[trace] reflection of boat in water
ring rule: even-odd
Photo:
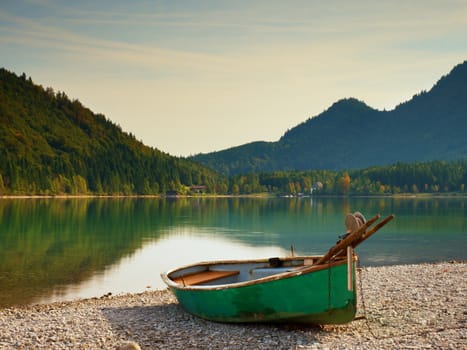
[[[395,217],[389,216],[372,227],[380,219],[379,214],[366,222],[362,216],[349,214],[345,222],[350,231],[323,256],[307,256],[264,259],[203,262],[178,268],[162,274],[162,278],[175,295],[180,303],[188,312],[205,319],[222,322],[293,322],[311,324],[328,324],[349,322],[354,319],[356,311],[356,262],[358,258],[353,249]]]

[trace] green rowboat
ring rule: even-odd
[[[392,219],[392,215],[370,229],[371,225],[379,219],[379,214],[366,222],[358,222],[357,226],[323,256],[295,256],[279,258],[204,262],[182,267],[163,273],[161,277],[186,311],[201,318],[213,321],[238,323],[253,322],[279,322],[313,324],[338,324],[352,321],[356,313],[356,264],[358,257],[353,248]]]

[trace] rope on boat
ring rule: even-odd
[[[359,282],[359,286],[361,298],[363,313],[363,317],[365,320],[365,322],[370,333],[373,337],[373,338],[378,339],[378,338],[373,331],[370,325],[367,315],[365,300],[363,292],[362,271],[361,264],[360,266],[360,261],[358,258],[357,263],[358,276]]]
[[[328,273],[328,309],[330,310],[332,306],[331,297],[331,259],[329,259],[328,262],[328,269],[327,267]]]

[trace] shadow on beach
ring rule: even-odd
[[[157,349],[164,348],[170,349],[177,348],[221,349],[225,348],[240,349],[288,349],[298,346],[308,347],[316,343],[316,335],[323,330],[319,327],[315,327],[295,325],[280,325],[255,323],[251,324],[227,324],[208,321],[198,318],[186,312],[177,304],[165,305],[103,308],[102,313],[110,323],[114,332],[123,339],[137,342],[143,348]]]

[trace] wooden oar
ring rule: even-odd
[[[351,233],[346,237],[340,241],[335,244],[327,253],[316,262],[316,264],[321,264],[327,261],[335,255],[346,249],[350,245],[360,238],[365,233],[367,228],[369,227],[376,221],[380,218],[380,215],[376,215],[370,219],[363,225],[356,230]]]
[[[391,214],[376,225],[368,231],[364,233],[361,237],[352,243],[352,247],[354,248],[372,235],[382,227],[392,220],[395,216]]]
[[[390,215],[384,219],[376,225],[369,230],[367,231],[352,243],[350,245],[353,249],[357,246],[372,235],[382,227],[385,225],[395,217],[394,215]],[[345,255],[344,252],[340,252],[339,254],[335,254],[335,256],[341,256]]]

